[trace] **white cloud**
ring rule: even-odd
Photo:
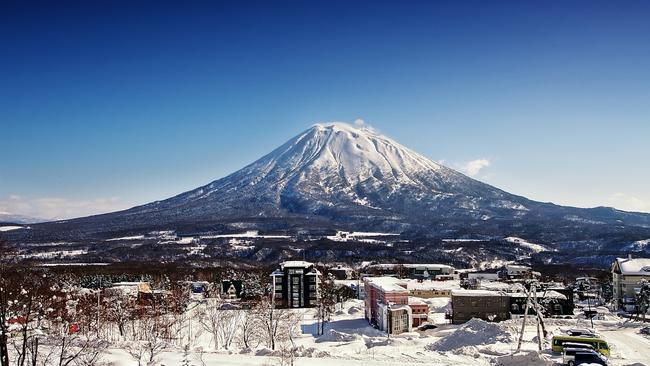
[[[473,160],[461,165],[459,168],[460,170],[469,176],[473,177],[479,174],[483,168],[490,166],[490,161],[484,157],[479,159]]]
[[[354,121],[354,125],[358,127],[363,127],[365,125],[365,121],[363,119],[359,118]]]
[[[607,205],[623,210],[627,211],[642,212],[650,212],[650,200],[644,200],[632,195],[620,192],[618,192],[609,196],[607,200]]]
[[[109,212],[128,208],[129,205],[117,197],[99,198],[81,200],[53,197],[27,198],[16,195],[11,195],[4,199],[0,198],[0,211],[17,215],[21,215],[45,219],[65,219],[86,216],[96,214]]]

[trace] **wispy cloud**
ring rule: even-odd
[[[635,196],[625,193],[621,192],[617,192],[609,196],[607,200],[607,205],[623,210],[627,211],[644,212],[650,212],[650,200],[644,200]]]
[[[478,175],[482,170],[490,165],[490,160],[485,158],[482,158],[474,160],[465,163],[459,166],[460,170],[469,176],[473,177]]]
[[[118,197],[104,197],[82,200],[54,197],[28,198],[17,195],[10,195],[5,198],[0,198],[0,211],[17,215],[21,215],[45,219],[63,219],[86,216],[96,214],[109,212],[118,210],[128,208],[128,204],[124,202]]]

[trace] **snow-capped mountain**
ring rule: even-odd
[[[473,179],[433,161],[370,129],[341,123],[316,124],[265,156],[233,174],[177,196],[124,211],[55,223],[36,225],[30,236],[58,232],[57,237],[66,237],[72,233],[77,237],[89,238],[114,232],[135,232],[149,229],[230,232],[242,229],[285,231],[363,230],[444,237],[491,236],[516,236],[546,242],[562,239],[582,240],[595,232],[601,235],[627,227],[650,228],[650,215],[624,212],[608,208],[580,209],[532,201],[506,192]]]

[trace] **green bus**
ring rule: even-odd
[[[610,355],[610,350],[607,342],[600,338],[595,337],[573,336],[557,335],[552,337],[552,351],[562,353],[564,348],[563,346],[565,342],[585,344],[592,346],[594,350],[598,352],[607,357],[611,356]]]

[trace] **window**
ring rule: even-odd
[[[517,304],[512,304],[512,311],[519,311],[519,305]]]

